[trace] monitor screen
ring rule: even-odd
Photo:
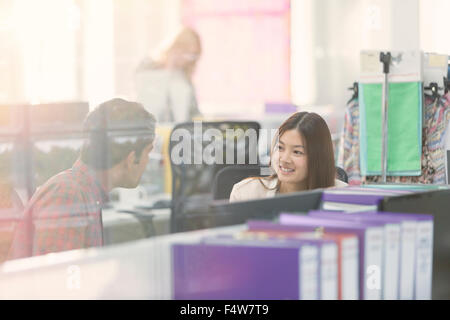
[[[287,212],[306,213],[310,210],[319,210],[323,189],[317,189],[315,190],[292,193],[285,195],[279,195],[272,198],[257,199],[253,200],[236,202],[230,202],[227,200],[217,200],[213,201],[209,198],[197,199],[191,201],[187,200],[183,203],[183,215],[171,218],[172,228],[172,232],[180,232],[200,229],[234,225],[246,223],[249,219],[266,219],[271,220],[277,217],[280,212]]]
[[[306,213],[311,210],[315,210],[319,208],[323,189],[317,189],[315,190],[292,193],[285,195],[279,195],[272,198],[268,198],[245,201],[233,202],[226,200],[213,201],[211,205],[211,211],[214,217],[217,226],[221,226],[244,223],[250,219],[273,219],[283,212],[289,212]]]

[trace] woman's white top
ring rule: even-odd
[[[135,76],[136,92],[137,96],[136,100],[142,104],[146,110],[153,114],[158,122],[180,122],[191,121],[192,117],[199,116],[199,112],[194,88],[191,82],[182,71],[157,67],[150,61],[146,61],[137,71]]]
[[[253,178],[247,178],[234,185],[230,195],[230,202],[241,201],[245,201],[255,199],[274,197],[276,193],[276,187],[278,180],[277,178],[271,179],[272,180]],[[348,184],[342,181],[335,179],[335,187],[347,186]],[[261,184],[264,183],[265,187]]]

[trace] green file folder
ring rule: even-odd
[[[420,82],[404,82],[402,83],[390,83],[388,97],[388,122],[387,175],[396,176],[419,176],[421,172],[422,128],[422,86]],[[359,84],[360,100],[360,163],[362,175],[381,175],[382,126],[382,84]]]

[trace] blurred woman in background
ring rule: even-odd
[[[195,117],[200,116],[194,87],[192,81],[192,77],[198,60],[201,54],[201,41],[197,32],[192,29],[187,27],[183,27],[159,49],[157,53],[151,57],[145,59],[138,68],[136,74],[136,79],[137,101],[143,104],[148,111],[154,114],[158,122],[179,122],[190,121]]]

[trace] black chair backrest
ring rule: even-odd
[[[228,199],[230,196],[231,192],[234,185],[235,184],[247,178],[252,177],[259,177],[268,175],[263,173],[259,165],[237,165],[235,166],[231,166],[221,169],[217,174],[214,180],[213,187],[213,200]]]
[[[258,164],[258,142],[260,125],[256,122],[224,121],[219,122],[187,122],[176,125],[172,131],[169,146],[169,151],[172,173],[173,185],[172,199],[202,194],[211,194],[211,184],[218,171],[227,166],[237,164],[237,160],[244,160],[242,164]],[[218,153],[213,149],[212,144],[217,142],[220,138],[220,149]],[[229,132],[238,133],[237,137],[227,135],[227,130],[234,130]],[[250,133],[255,135],[252,139],[245,136],[244,133]],[[231,150],[233,151],[235,157],[230,157]],[[216,158],[214,159],[208,155],[212,155]]]
[[[214,122],[187,122],[178,124],[172,129],[169,145],[169,152],[172,175],[172,223],[175,217],[183,216],[183,209],[190,200],[196,201],[212,199],[212,183],[217,173],[222,169],[228,166],[238,164],[247,164],[258,165],[258,144],[260,123],[252,121],[218,121]],[[171,231],[178,231],[174,226]]]
[[[346,183],[348,183],[348,176],[346,172],[343,168],[336,166],[336,178]]]

